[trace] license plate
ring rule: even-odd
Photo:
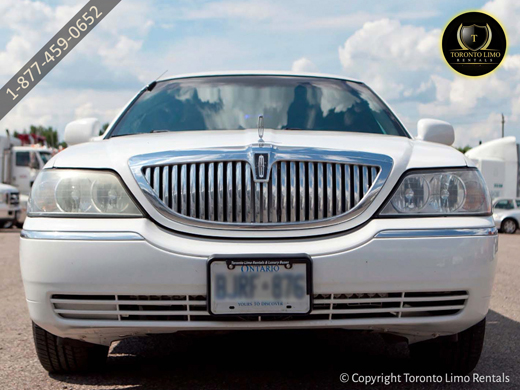
[[[271,257],[255,257],[213,257],[208,263],[208,291],[209,313],[215,315],[267,315],[308,314],[311,310],[312,283],[311,278],[312,267],[310,258],[306,256],[297,257],[273,256]]]

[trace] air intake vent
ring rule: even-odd
[[[143,174],[147,182],[164,205],[177,214],[195,219],[231,223],[285,223],[322,220],[347,213],[357,205],[370,190],[380,171],[378,166],[296,161],[279,161],[272,164],[268,182],[254,182],[252,168],[248,162],[232,161],[168,165],[143,168]]]

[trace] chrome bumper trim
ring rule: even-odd
[[[21,238],[32,239],[61,240],[99,241],[140,241],[145,239],[140,234],[132,232],[74,232],[52,231],[42,231],[22,230],[20,234]]]
[[[490,227],[488,228],[468,228],[448,229],[444,228],[438,229],[425,229],[393,230],[385,230],[378,233],[373,238],[410,238],[433,237],[455,237],[478,236],[496,236],[498,233],[496,227]]]

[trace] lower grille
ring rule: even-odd
[[[356,293],[334,294],[314,294],[312,313],[304,316],[265,315],[261,316],[230,316],[220,317],[210,316],[207,310],[206,296],[202,295],[93,295],[61,294],[52,296],[51,301],[55,314],[67,319],[86,320],[145,321],[187,321],[191,322],[218,321],[234,322],[243,321],[291,321],[319,320],[326,321],[348,319],[392,318],[433,317],[458,314],[465,307],[468,297],[467,291],[444,291],[438,292]]]

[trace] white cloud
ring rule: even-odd
[[[424,92],[420,88],[421,82],[424,89],[428,80],[427,74],[440,60],[438,50],[438,42],[440,30],[427,31],[423,28],[410,25],[402,25],[398,20],[383,19],[373,22],[368,22],[347,39],[344,45],[339,48],[339,57],[344,70],[350,76],[364,80],[370,80],[370,84],[379,92],[388,99],[396,99],[405,95],[410,96],[418,92]]]
[[[520,2],[517,0],[493,0],[485,4],[482,8],[484,11],[488,12],[499,20],[506,31],[509,45],[517,45],[520,41],[520,18],[518,17],[520,13]]]
[[[295,72],[319,72],[318,68],[313,62],[308,59],[304,57],[294,61],[292,65],[292,71]]]

